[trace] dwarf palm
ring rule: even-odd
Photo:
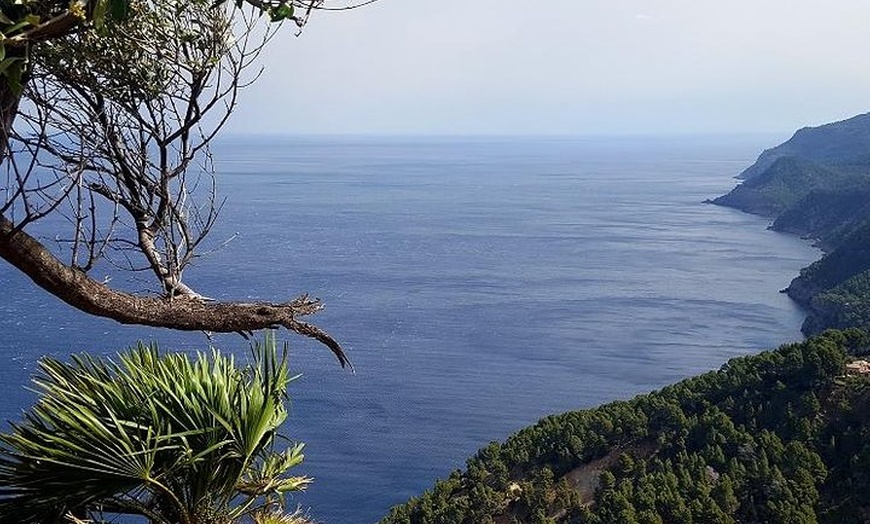
[[[279,449],[278,429],[286,418],[286,388],[291,380],[284,351],[280,356],[271,335],[264,345],[254,344],[252,364],[239,367],[232,357],[214,351],[209,354],[160,353],[156,347],[140,345],[120,355],[118,362],[81,355],[66,363],[48,357],[40,362],[41,374],[33,380],[40,400],[8,434],[0,435],[0,522],[58,522],[66,515],[86,518],[106,514],[142,515],[153,524],[220,524],[233,522],[253,513],[278,507],[285,492],[304,489],[311,479],[287,476],[288,470],[302,461],[301,444]]]

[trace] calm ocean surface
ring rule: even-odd
[[[328,308],[313,320],[345,343],[358,372],[343,372],[326,349],[290,335],[294,368],[305,375],[292,386],[293,410],[286,433],[308,444],[304,473],[317,478],[309,492],[294,499],[321,522],[331,524],[372,524],[392,506],[425,489],[491,440],[500,440],[545,415],[626,398],[719,366],[729,359],[800,338],[801,312],[778,290],[819,254],[802,240],[768,231],[764,219],[701,203],[732,188],[735,176],[776,139],[769,136],[683,139],[285,138],[225,140],[217,147],[220,189],[228,200],[214,243],[238,234],[232,242],[188,271],[187,280],[202,294],[220,298],[288,299],[305,290],[325,301]],[[205,348],[204,336],[124,327],[72,311],[2,264],[0,268],[0,343],[4,359],[0,371],[0,420],[15,420],[34,397],[24,389],[38,357],[84,351],[109,354],[139,339],[158,340],[164,348]],[[218,339],[218,346],[245,354],[244,340],[232,335]]]

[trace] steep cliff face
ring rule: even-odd
[[[864,224],[870,221],[870,187],[859,187],[849,191],[825,189],[813,189],[795,205],[779,214],[770,228],[777,231],[801,235],[817,239],[821,248],[830,253],[836,246],[842,244]]]
[[[829,328],[859,327],[865,329],[870,329],[870,220],[865,223],[842,241],[839,246],[819,260],[801,271],[800,275],[794,279],[786,290],[790,297],[803,306],[809,314],[802,330],[807,334],[815,334]]]
[[[816,127],[807,127],[799,130],[787,141],[775,147],[765,150],[754,164],[742,172],[737,178],[749,180],[763,173],[779,159],[785,157],[796,157],[824,164],[864,163],[870,155],[870,113],[865,113],[845,120]]]
[[[787,289],[788,295],[804,307],[808,315],[802,330],[807,334],[819,333],[827,328],[843,328],[853,326],[870,328],[870,289],[858,275],[870,270],[870,157],[870,114],[864,114],[844,121],[800,130],[788,141],[761,154],[758,160],[739,176],[745,180],[727,194],[711,202],[772,218],[772,229],[810,238],[827,253],[823,258],[803,270]]]
[[[751,213],[773,218],[794,208],[796,204],[806,199],[813,191],[823,188],[836,187],[849,184],[853,177],[851,173],[829,166],[820,165],[813,161],[795,156],[780,157],[768,167],[750,179],[746,180],[726,195],[716,198],[713,203],[739,209]]]

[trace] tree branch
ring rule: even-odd
[[[75,28],[81,24],[85,20],[80,16],[71,11],[66,11],[30,29],[14,36],[2,39],[3,45],[11,47],[23,47],[35,42],[45,41],[59,38],[68,34]]]
[[[66,265],[55,257],[45,246],[0,214],[0,256],[31,278],[36,284],[75,308],[90,314],[112,319],[123,324],[134,324],[188,331],[204,331],[224,333],[238,332],[242,334],[261,329],[282,327],[320,342],[330,349],[343,367],[352,365],[338,342],[318,327],[298,319],[322,310],[322,303],[305,295],[285,303],[252,302],[208,302],[188,297],[142,297],[114,290],[88,277],[84,272]]]

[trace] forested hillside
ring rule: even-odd
[[[715,204],[723,205],[772,218],[772,229],[812,238],[825,252],[825,257],[801,271],[787,289],[788,294],[806,309],[808,316],[802,330],[807,334],[817,334],[825,329],[857,326],[870,330],[870,114],[863,114],[844,121],[799,130],[790,140],[761,154],[756,162],[739,175],[744,181],[727,194],[713,200]]]
[[[787,345],[759,355],[731,360],[718,370],[625,402],[616,402],[595,409],[550,416],[510,437],[506,442],[490,444],[467,462],[467,469],[437,483],[432,490],[392,510],[381,524],[586,523],[602,524],[727,523],[861,523],[870,517],[870,376],[846,368],[847,363],[869,351],[870,340],[862,331],[851,330],[844,332],[831,331],[803,343]]]
[[[739,175],[740,179],[748,180],[762,173],[780,158],[787,157],[803,158],[819,164],[836,164],[861,163],[870,158],[868,147],[870,143],[870,113],[865,113],[842,121],[825,124],[817,127],[806,127],[799,130],[787,141],[775,147],[765,150],[754,164],[746,169]]]

